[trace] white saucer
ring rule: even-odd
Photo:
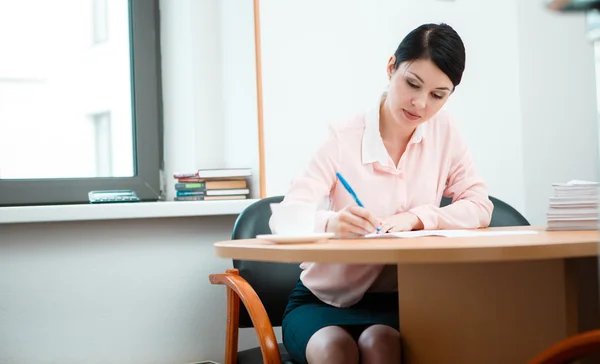
[[[257,239],[267,240],[272,242],[284,244],[314,243],[321,240],[325,240],[330,238],[334,236],[334,233],[311,233],[309,234],[294,235],[272,234],[265,234],[256,236]]]

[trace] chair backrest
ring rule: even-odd
[[[280,326],[288,298],[298,281],[301,270],[298,263],[279,263],[241,260],[233,260],[233,266],[238,269],[240,274],[255,290],[262,302],[273,326]],[[283,196],[274,196],[259,200],[246,208],[238,217],[233,230],[232,239],[249,239],[254,238],[258,235],[271,233],[268,223],[271,215],[270,204],[283,201]],[[240,312],[239,327],[253,327],[252,322],[245,308],[240,304]]]
[[[526,218],[514,208],[508,204],[494,197],[490,196],[489,195],[489,199],[493,202],[494,208],[489,226],[492,227],[515,226],[529,226],[530,224]],[[451,203],[451,199],[444,197],[442,200],[440,205],[441,207],[449,205]]]
[[[301,270],[298,263],[280,263],[239,260],[233,260],[233,266],[238,269],[240,274],[255,290],[262,302],[273,326],[281,326],[282,317],[290,294],[298,281]],[[270,234],[269,221],[271,215],[270,204],[283,201],[283,196],[274,196],[259,200],[246,208],[238,217],[235,223],[231,239],[251,239],[261,234]],[[528,221],[516,210],[502,201],[490,196],[490,200],[494,203],[494,210],[490,226],[518,226],[529,225]],[[252,323],[245,308],[241,304],[239,327],[252,327]],[[451,203],[450,199],[444,198],[440,206],[445,206]]]

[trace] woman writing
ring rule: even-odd
[[[489,224],[493,207],[484,182],[477,172],[471,155],[448,114],[440,110],[460,83],[465,65],[464,45],[458,34],[447,24],[425,24],[413,30],[404,38],[387,64],[388,87],[371,110],[331,126],[328,140],[319,148],[302,175],[295,180],[282,203],[299,202],[319,203],[325,199],[329,200],[329,210],[318,211],[315,227],[316,232],[334,232],[338,236],[351,238],[375,232],[378,227],[384,232],[430,229],[481,228]],[[283,342],[295,362],[312,364],[325,363],[399,363],[401,359],[396,267],[377,265],[325,264],[304,262],[299,282],[289,298],[282,325]],[[351,185],[366,207],[359,207],[335,177],[339,171]],[[452,205],[439,207],[442,196],[452,198]]]

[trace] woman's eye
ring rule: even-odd
[[[407,84],[411,87],[415,89],[419,89],[419,86],[415,84],[410,81],[407,81]]]
[[[443,97],[443,95],[436,94],[432,94],[432,96],[436,99],[442,99]]]

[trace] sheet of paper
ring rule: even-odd
[[[505,230],[489,231],[467,230],[421,230],[417,231],[398,232],[379,234],[375,233],[366,235],[365,238],[411,238],[432,236],[449,237],[449,238],[464,237],[491,236],[516,235],[526,235],[537,234],[537,231],[525,230]]]

